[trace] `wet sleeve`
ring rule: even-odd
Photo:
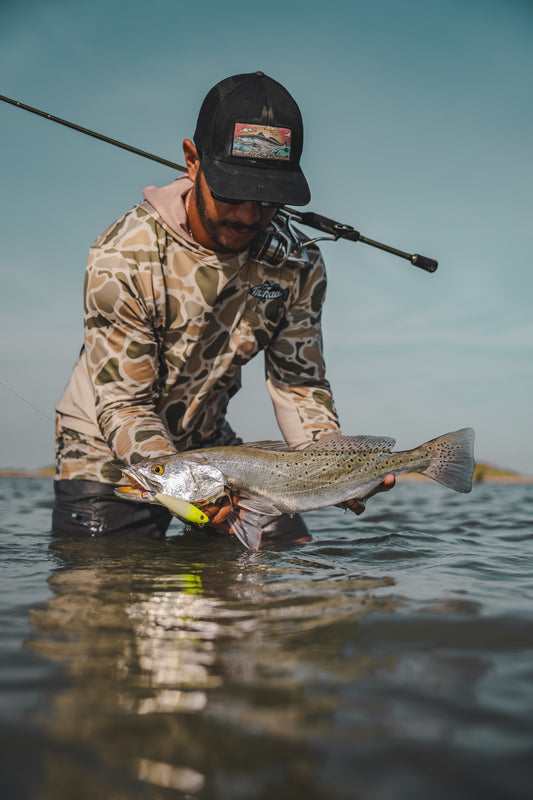
[[[288,444],[294,447],[314,441],[326,433],[339,431],[338,418],[330,386],[326,378],[322,342],[321,317],[326,288],[326,273],[320,252],[314,247],[310,253],[313,262],[310,267],[301,268],[298,273],[298,289],[265,355],[267,386],[272,399],[278,424]]]
[[[90,254],[85,283],[85,346],[90,378],[94,389],[96,417],[102,434],[115,456],[127,463],[133,463],[141,459],[176,451],[166,428],[155,409],[159,378],[158,344],[154,325],[155,305],[152,273],[147,264],[152,256],[148,250],[126,252],[110,247],[102,248],[95,245]]]

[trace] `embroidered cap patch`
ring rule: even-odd
[[[262,159],[289,160],[291,149],[291,129],[258,124],[236,123],[234,129],[232,152],[233,156]]]

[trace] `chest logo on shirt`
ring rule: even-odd
[[[266,281],[262,284],[257,286],[250,287],[249,292],[252,296],[264,302],[264,301],[282,298],[285,300],[289,297],[289,291],[287,288],[283,289],[279,284],[270,281]]]

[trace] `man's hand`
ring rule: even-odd
[[[208,525],[215,527],[220,530],[227,533],[233,533],[226,519],[233,509],[233,504],[237,502],[237,496],[233,494],[232,499],[226,496],[218,498],[216,502],[208,505],[202,506],[202,510],[210,519]]]
[[[362,514],[365,510],[367,500],[378,493],[390,490],[395,484],[395,478],[394,474],[390,473],[384,476],[383,482],[363,498],[350,500],[339,504],[339,507],[351,510],[351,511],[357,515]]]

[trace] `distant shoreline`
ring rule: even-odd
[[[529,476],[518,474],[507,475],[506,473],[501,475],[489,475],[477,478],[474,475],[473,485],[486,484],[533,484],[533,476]],[[397,476],[397,482],[423,482],[427,481],[431,483],[435,483],[435,481],[423,475],[416,473],[408,473],[408,474]]]
[[[33,469],[19,468],[0,468],[0,478],[10,477],[11,478],[41,478],[46,477],[53,478],[55,474],[55,467],[46,467],[44,468]]]

